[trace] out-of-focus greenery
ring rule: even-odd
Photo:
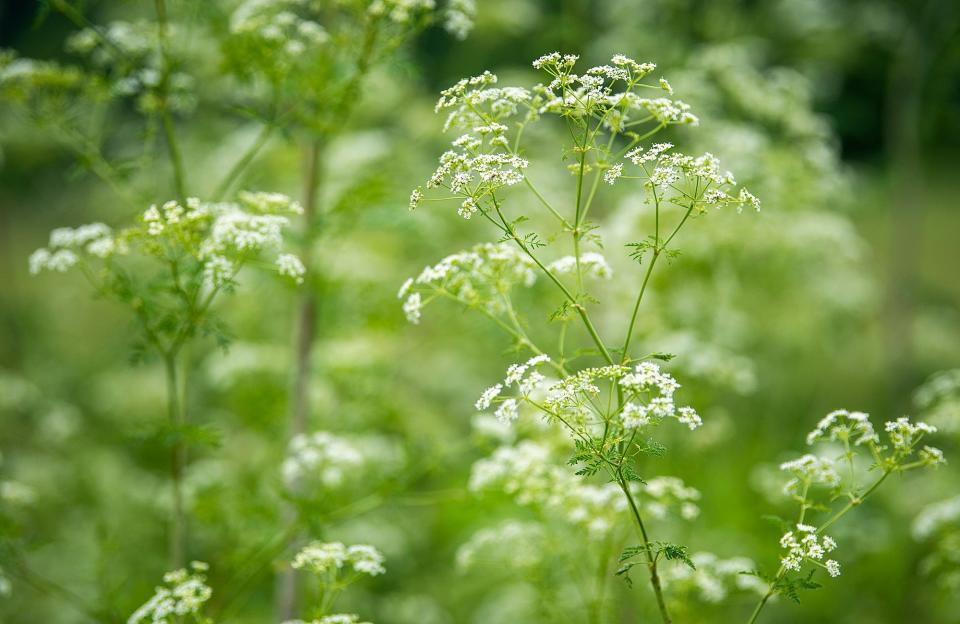
[[[803,451],[805,435],[824,413],[841,406],[868,411],[880,422],[910,413],[936,424],[950,464],[920,479],[906,474],[833,531],[844,549],[844,573],[795,605],[783,599],[769,607],[769,622],[955,622],[959,611],[960,513],[927,532],[918,516],[927,505],[957,497],[960,429],[956,375],[960,362],[960,217],[955,169],[960,163],[960,10],[950,1],[900,2],[625,0],[481,0],[473,32],[463,42],[431,26],[375,67],[351,100],[352,114],[327,145],[319,187],[323,231],[312,246],[318,319],[309,390],[309,431],[327,430],[362,449],[362,468],[339,486],[301,492],[292,503],[284,485],[297,292],[246,273],[236,294],[218,309],[235,338],[225,354],[210,340],[190,350],[190,412],[204,432],[191,446],[186,480],[190,558],[211,563],[209,616],[224,622],[276,621],[276,579],[291,557],[291,543],[306,538],[375,544],[386,556],[387,573],[349,588],[337,607],[381,624],[595,621],[593,546],[561,519],[518,506],[505,495],[475,495],[466,491],[472,463],[490,455],[498,442],[473,425],[473,401],[515,358],[497,329],[451,307],[434,306],[423,325],[407,324],[395,294],[402,281],[428,264],[496,234],[444,204],[407,212],[409,190],[430,175],[447,143],[432,108],[439,90],[486,68],[527,85],[529,61],[548,51],[577,52],[591,65],[618,53],[655,62],[702,119],[699,131],[668,136],[684,148],[713,151],[764,203],[760,214],[711,214],[653,285],[651,305],[640,314],[638,341],[677,354],[688,400],[704,414],[704,430],[675,440],[651,473],[676,475],[703,493],[696,522],[655,527],[691,548],[777,567],[779,529],[762,516],[790,512],[775,466]],[[105,152],[117,160],[135,195],[120,196],[90,172],[99,164],[61,128],[33,124],[31,112],[5,91],[0,123],[0,591],[0,620],[12,622],[121,622],[148,598],[167,567],[168,455],[162,362],[130,363],[133,326],[109,301],[95,299],[77,274],[29,276],[26,259],[54,227],[97,221],[127,223],[152,203],[175,197],[159,127],[141,124],[138,108],[150,104],[133,98],[113,109]],[[256,139],[265,101],[258,90],[216,93],[213,79],[262,51],[216,47],[224,17],[202,3],[170,1],[171,18],[213,24],[211,39],[194,40],[180,67],[203,97],[176,112],[189,179],[208,194],[237,154]],[[0,45],[23,57],[77,62],[61,43],[78,28],[61,13],[26,3],[0,7]],[[269,139],[236,187],[299,195],[305,138],[326,122],[307,116]],[[637,198],[618,190],[596,207],[608,224],[606,253],[617,271],[628,265],[622,243],[642,238],[650,217]],[[609,569],[603,621],[624,622],[656,617],[650,589],[613,578]],[[716,605],[693,591],[674,601],[676,622],[744,621],[753,598],[736,593]],[[82,13],[96,24],[153,19],[152,5],[88,1]],[[77,97],[87,115],[101,98],[94,87]],[[551,190],[570,183],[543,170],[539,184]],[[317,85],[303,84],[284,95],[309,101]],[[291,503],[303,522],[291,530]],[[486,539],[495,526],[512,537]]]

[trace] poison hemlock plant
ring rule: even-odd
[[[935,467],[945,463],[943,453],[937,448],[920,444],[928,435],[936,432],[936,428],[924,422],[913,423],[905,417],[885,423],[884,429],[889,444],[883,444],[866,413],[836,409],[824,417],[806,439],[809,445],[825,442],[841,445],[836,454],[806,454],[794,460],[783,463],[779,468],[793,477],[784,485],[784,492],[799,505],[798,517],[793,525],[786,524],[780,542],[783,552],[779,568],[773,577],[757,573],[770,587],[754,609],[749,621],[755,622],[769,599],[775,595],[783,595],[797,602],[800,590],[817,588],[821,585],[813,580],[814,572],[821,568],[830,578],[841,575],[841,563],[829,557],[839,545],[826,531],[869,497],[892,475],[926,467]],[[813,514],[826,514],[822,520],[813,521]],[[871,479],[865,478],[865,473],[879,473]],[[837,500],[845,502],[835,509]]]
[[[566,431],[570,466],[565,477],[558,466],[548,464],[549,451],[529,441],[501,448],[473,469],[471,490],[499,484],[521,504],[565,510],[578,487],[612,488],[623,505],[609,501],[599,507],[631,516],[640,543],[623,550],[617,574],[629,579],[633,568],[645,567],[662,622],[673,621],[663,578],[683,579],[676,565],[695,573],[697,564],[686,546],[657,540],[648,528],[649,515],[661,506],[645,478],[649,460],[667,451],[654,435],[666,420],[695,431],[703,422],[695,408],[677,404],[678,381],[660,365],[674,357],[665,353],[634,354],[631,349],[637,317],[653,272],[661,258],[675,258],[678,233],[713,208],[759,209],[760,201],[737,183],[710,153],[694,156],[679,153],[670,142],[651,142],[652,136],[671,126],[696,126],[699,121],[683,101],[672,98],[673,88],[666,79],[647,80],[657,67],[616,54],[608,64],[574,74],[577,56],[551,53],[532,63],[550,79],[529,89],[497,86],[498,77],[488,72],[462,81],[443,92],[436,109],[448,113],[444,128],[462,131],[426,185],[411,192],[411,210],[426,202],[455,202],[459,216],[489,223],[500,239],[450,256],[405,282],[398,293],[407,320],[419,324],[425,308],[438,299],[451,300],[479,313],[510,335],[515,350],[531,356],[508,367],[503,380],[484,391],[474,405],[479,412],[491,411],[501,424],[512,424],[529,412]],[[810,575],[796,578],[785,573],[811,561],[836,576],[840,567],[834,560],[819,561],[836,543],[820,533],[872,492],[887,475],[943,460],[936,449],[922,450],[918,460],[906,460],[929,427],[898,421],[888,424],[893,449],[890,454],[872,437],[868,446],[883,476],[871,487],[849,484],[849,504],[819,528],[806,526],[802,513],[796,531],[784,535],[784,567],[764,585],[755,580],[738,585],[765,592],[753,615],[753,622],[770,596],[815,585]],[[614,279],[602,252],[601,224],[589,220],[601,188],[633,183],[654,215],[651,233],[627,245],[626,253],[641,266],[636,276]],[[527,146],[528,128],[549,118],[558,119],[569,141],[558,149],[573,180],[567,202],[558,205],[533,180]],[[610,319],[598,294],[603,280],[620,290],[636,289],[632,305],[621,318],[625,329],[618,343],[604,337],[610,332],[593,321],[599,309]],[[519,290],[533,287],[541,280],[556,292],[557,307],[526,316],[520,306]],[[701,557],[715,580],[741,572],[710,557]],[[529,213],[511,199],[517,186],[529,192],[540,209]],[[800,505],[806,511],[814,505],[803,485],[816,474],[800,474]],[[557,257],[549,252],[565,240],[573,254]],[[576,515],[589,527],[594,517],[581,505]],[[827,418],[820,428],[839,440]],[[603,478],[608,486],[590,486],[586,480]],[[553,343],[547,348],[540,336],[553,334]],[[733,566],[749,564],[748,560],[731,560]]]
[[[661,257],[674,255],[673,241],[682,228],[712,207],[748,205],[759,209],[759,201],[744,189],[735,190],[735,180],[712,155],[690,156],[674,151],[671,143],[646,143],[654,135],[670,125],[697,125],[698,119],[681,100],[671,99],[672,87],[663,77],[653,84],[644,81],[657,67],[616,54],[609,64],[574,74],[577,56],[552,53],[532,63],[550,77],[550,82],[532,88],[496,87],[497,77],[489,72],[461,81],[443,93],[436,110],[449,111],[445,127],[466,131],[440,159],[440,166],[426,185],[443,196],[427,198],[419,187],[411,196],[411,209],[422,201],[457,200],[461,217],[485,219],[502,235],[500,241],[449,257],[406,282],[399,293],[408,319],[418,323],[423,308],[437,298],[452,299],[481,312],[507,331],[533,358],[510,367],[503,381],[485,391],[475,405],[481,411],[495,406],[495,416],[506,423],[516,420],[524,407],[565,426],[575,445],[571,462],[579,476],[605,475],[620,491],[642,541],[633,554],[641,554],[663,621],[671,621],[658,570],[665,553],[685,552],[678,545],[657,546],[648,533],[637,498],[641,478],[639,457],[663,452],[661,445],[649,436],[666,419],[695,430],[702,422],[695,409],[673,402],[680,384],[654,361],[654,354],[638,358],[629,355],[634,325],[651,274]],[[606,262],[597,251],[585,252],[584,245],[599,246],[598,226],[588,219],[601,184],[628,183],[635,183],[655,210],[656,224],[653,234],[628,246],[631,256],[644,267],[642,278],[620,347],[609,347],[592,321],[590,309],[600,303],[588,290],[589,281],[611,276]],[[575,191],[567,207],[554,207],[525,172],[530,165],[520,144],[527,126],[548,117],[559,118],[569,132],[571,143],[560,148],[575,179]],[[532,340],[514,306],[511,289],[530,285],[544,277],[561,293],[561,303],[549,316],[557,330],[557,345],[552,356]],[[522,184],[534,195],[552,219],[552,232],[527,229],[530,218],[511,209],[506,190]],[[562,237],[569,240],[573,254],[548,261],[540,256],[550,240]],[[590,342],[589,350],[580,350],[572,324],[579,323]],[[598,366],[588,364],[588,358],[601,360]]]
[[[361,621],[359,615],[331,613],[336,599],[344,589],[366,576],[376,576],[385,573],[384,557],[377,549],[369,545],[355,545],[347,546],[339,542],[324,543],[315,542],[306,546],[297,554],[292,563],[292,567],[309,572],[317,578],[317,604],[312,615],[313,619],[308,622],[301,620],[290,621],[285,624],[370,624]]]
[[[164,362],[169,416],[169,436],[172,440],[171,481],[173,489],[169,556],[175,567],[183,562],[186,549],[186,522],[182,486],[189,442],[203,439],[203,429],[189,424],[184,400],[190,376],[183,368],[182,355],[189,343],[208,335],[225,347],[230,336],[212,308],[220,296],[234,292],[239,272],[246,266],[269,262],[275,272],[296,284],[304,281],[304,266],[297,256],[283,251],[283,230],[289,226],[291,215],[301,212],[299,204],[282,195],[271,193],[241,193],[237,203],[207,203],[191,197],[183,204],[172,200],[144,211],[136,225],[116,231],[101,223],[53,230],[48,247],[36,250],[29,259],[30,272],[78,270],[90,283],[97,294],[117,301],[129,309],[139,334],[135,352],[141,357],[157,356]]]
[[[213,592],[206,582],[206,572],[209,566],[205,563],[195,561],[190,564],[189,569],[182,568],[166,573],[163,578],[164,585],[157,587],[153,596],[128,618],[127,624],[179,624],[185,622],[196,624],[212,624],[212,620],[203,615],[204,606],[212,596]]]

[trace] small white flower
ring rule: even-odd
[[[458,213],[463,219],[469,220],[479,209],[479,208],[475,200],[471,197],[467,197],[463,202],[460,209],[459,208]]]
[[[476,411],[482,411],[488,409],[492,401],[501,393],[503,386],[499,383],[484,391],[475,404]]]
[[[920,461],[924,464],[930,466],[936,466],[946,464],[946,461],[943,453],[940,449],[929,446],[925,446],[919,453]]]
[[[422,303],[420,292],[414,292],[407,298],[402,307],[407,320],[414,324],[418,324],[421,317]]]
[[[623,167],[623,163],[617,163],[605,171],[603,177],[605,182],[611,185],[613,185],[618,178],[622,176]]]
[[[678,420],[680,423],[688,426],[690,430],[694,430],[702,425],[702,419],[692,407],[686,406],[678,408]]]
[[[421,202],[423,198],[423,193],[421,188],[417,186],[411,193],[409,201],[409,208],[411,211],[417,208]]]
[[[279,274],[290,277],[298,284],[304,283],[304,277],[306,270],[300,258],[293,254],[285,253],[277,256],[276,263]]]
[[[373,576],[379,575],[385,573],[384,560],[384,556],[375,547],[368,545],[352,545],[347,550],[347,557],[356,571]]]
[[[501,422],[506,423],[510,423],[514,421],[518,418],[518,405],[516,400],[511,398],[506,400],[499,406],[494,415]]]
[[[629,429],[636,429],[647,425],[651,422],[648,414],[648,410],[646,406],[631,403],[627,403],[624,407],[621,414],[621,418],[624,428]]]
[[[398,292],[397,297],[399,299],[404,299],[409,292],[412,287],[414,282],[413,278],[408,278],[402,285]]]

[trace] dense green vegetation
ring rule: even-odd
[[[960,611],[960,278],[960,216],[954,170],[960,160],[960,11],[953,2],[661,0],[250,0],[126,2],[51,0],[0,5],[0,525],[0,622],[354,622],[438,624],[468,622],[957,622]]]

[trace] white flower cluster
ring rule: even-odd
[[[960,433],[960,369],[950,369],[937,372],[928,379],[914,394],[914,401],[924,418],[940,430],[946,433]]]
[[[436,112],[446,109],[451,109],[444,126],[444,131],[453,128],[472,129],[488,126],[491,121],[498,121],[516,114],[521,106],[528,104],[532,97],[528,90],[517,87],[496,88],[491,86],[498,82],[498,77],[486,70],[483,74],[461,80],[451,87],[443,91],[435,107]]]
[[[408,24],[419,15],[435,8],[435,0],[374,0],[370,5],[368,11],[371,15],[387,15],[391,21],[400,24]]]
[[[190,571],[181,569],[164,574],[164,586],[157,587],[154,596],[134,612],[127,620],[127,624],[149,623],[154,624],[174,624],[182,621],[183,616],[190,615],[197,616],[212,594],[212,590],[206,584],[206,578],[204,574],[208,568],[207,564],[200,562],[191,562]]]
[[[822,439],[827,439],[831,441],[844,440],[852,441],[857,446],[871,442],[880,443],[879,437],[875,432],[868,414],[856,411],[852,412],[844,409],[829,412],[807,436],[807,444],[811,445]]]
[[[613,271],[602,254],[595,252],[586,252],[580,255],[580,266],[582,271],[589,276],[598,279],[612,279]],[[547,268],[552,272],[556,274],[569,274],[575,272],[577,268],[577,258],[574,256],[566,256],[550,263]]]
[[[310,621],[298,620],[287,620],[282,624],[371,624],[370,622],[362,621],[358,615],[354,614],[331,614]]]
[[[293,568],[306,570],[320,575],[324,575],[330,572],[337,573],[348,565],[357,573],[373,576],[385,573],[384,556],[375,548],[369,545],[356,545],[346,546],[340,542],[323,543],[315,542],[308,545],[296,554],[291,564]]]
[[[529,165],[528,161],[510,152],[505,134],[507,126],[494,122],[472,128],[475,134],[464,134],[453,142],[454,150],[449,150],[441,155],[438,167],[427,182],[427,188],[443,187],[451,191],[454,195],[464,199],[458,212],[465,219],[469,219],[482,208],[480,202],[500,188],[517,184],[523,181],[523,172]],[[413,196],[410,203],[415,206]]]
[[[502,491],[523,506],[532,506],[558,514],[567,521],[587,530],[592,537],[604,537],[616,524],[617,519],[627,512],[627,504],[618,487],[611,483],[600,486],[585,483],[582,478],[570,473],[568,469],[552,462],[552,450],[547,446],[526,439],[515,446],[501,446],[488,458],[478,461],[473,465],[469,482],[469,490],[476,493],[484,491]]]
[[[398,298],[404,300],[403,309],[408,320],[413,323],[419,322],[422,308],[427,302],[423,301],[421,292],[431,296],[445,295],[456,299],[465,305],[482,307],[489,312],[495,314],[504,310],[503,295],[517,285],[531,287],[536,281],[535,265],[532,260],[513,246],[504,243],[475,245],[471,250],[448,256],[435,265],[427,267],[415,278],[407,279],[398,293]]]
[[[553,52],[541,56],[532,62],[532,67],[539,70],[543,70],[554,73],[559,73],[571,70],[579,59],[579,56],[570,54],[562,55],[558,52]]]
[[[697,552],[690,556],[695,566],[695,570],[685,565],[664,566],[660,573],[663,584],[672,591],[682,591],[693,595],[703,602],[715,604],[722,603],[732,591],[747,591],[761,595],[766,592],[767,586],[760,578],[742,573],[755,568],[755,563],[748,558],[738,557],[723,559],[712,553],[706,552]]]
[[[852,442],[854,446],[867,445],[875,461],[880,461],[881,453],[889,448],[880,444],[880,439],[866,413],[841,409],[828,413],[807,436],[807,444],[812,445],[824,440]],[[946,463],[943,452],[936,447],[924,446],[917,453],[918,461],[908,465],[903,461],[913,454],[923,437],[936,432],[936,428],[924,422],[914,423],[905,417],[887,422],[884,427],[892,447],[892,454],[883,460],[888,469],[906,469],[917,466],[936,466]],[[823,484],[829,487],[840,486],[840,477],[831,460],[808,454],[797,459],[782,464],[780,469],[792,473],[795,477],[785,485],[785,493],[798,493],[802,487],[814,484]]]
[[[742,186],[737,194],[731,194],[736,182],[732,172],[721,170],[719,160],[709,152],[696,157],[670,151],[674,146],[670,143],[658,143],[646,148],[639,146],[627,152],[625,157],[643,170],[647,178],[647,188],[658,195],[661,201],[665,198],[669,201],[683,205],[692,204],[702,210],[707,206],[720,207],[734,204],[740,212],[745,205],[760,211],[760,200]],[[684,189],[681,185],[688,187],[689,191]]]
[[[922,540],[929,538],[944,529],[960,530],[960,496],[956,496],[930,505],[921,510],[914,520],[912,526],[912,533],[915,539]]]
[[[671,476],[662,476],[649,479],[643,486],[643,490],[645,497],[642,508],[656,518],[665,518],[670,508],[675,508],[679,510],[680,517],[686,520],[694,520],[699,516],[700,510],[696,503],[701,497],[701,493],[696,489],[685,484],[681,479]]]
[[[819,534],[816,527],[804,524],[796,524],[796,531],[789,531],[780,538],[780,547],[786,550],[786,554],[781,558],[781,564],[785,570],[800,571],[803,562],[809,560],[819,562],[823,559],[825,554],[834,551],[837,545],[834,539],[829,536]],[[840,564],[834,560],[828,560],[823,564],[832,578],[840,575]]]
[[[628,367],[617,365],[610,365],[601,367],[583,369],[549,387],[545,403],[547,408],[555,411],[568,410],[578,413],[582,413],[581,408],[584,402],[600,394],[600,388],[595,382],[599,379],[620,379],[630,371]]]
[[[494,560],[498,563],[504,562],[515,568],[526,568],[534,566],[542,560],[543,555],[542,542],[544,538],[543,526],[532,522],[520,522],[513,520],[508,520],[495,526],[481,529],[476,532],[456,550],[456,565],[459,570],[468,571],[481,561]]]
[[[81,254],[101,260],[128,255],[134,245],[140,244],[140,250],[167,263],[170,249],[179,251],[200,263],[205,280],[210,287],[218,288],[227,285],[247,260],[265,251],[275,251],[277,272],[301,284],[306,270],[299,258],[289,253],[279,253],[283,242],[282,230],[290,224],[288,214],[298,214],[303,211],[299,204],[280,194],[243,192],[239,196],[239,203],[207,203],[195,198],[188,198],[185,202],[171,201],[149,207],[141,216],[142,227],[115,232],[101,222],[73,228],[59,228],[52,231],[48,247],[39,249],[30,256],[29,265],[32,273],[48,270],[62,272],[81,261]]]
[[[780,465],[781,470],[792,474],[793,478],[784,485],[784,492],[788,494],[799,493],[805,485],[822,484],[832,488],[840,485],[840,477],[835,469],[832,461],[812,454],[806,454],[792,461],[785,462]]]
[[[619,381],[627,399],[620,416],[624,429],[637,429],[647,426],[659,424],[664,418],[673,417],[693,430],[702,425],[702,419],[692,407],[686,406],[677,408],[672,397],[680,385],[669,373],[663,372],[656,363],[644,361],[638,364],[633,371],[622,376]]]
[[[556,513],[572,524],[587,530],[591,537],[600,538],[609,534],[627,511],[627,501],[616,482],[597,485],[587,483],[583,477],[571,474],[568,468],[553,462],[553,452],[548,445],[525,439],[514,446],[501,446],[489,457],[476,462],[471,469],[469,488],[471,492],[502,491],[521,505],[535,507]],[[699,499],[701,493],[673,477],[652,478],[646,485],[631,483],[632,493],[642,497],[642,505],[657,517],[663,517],[674,510],[683,519],[692,520],[700,513],[694,501]]]
[[[64,272],[76,264],[79,260],[78,252],[84,252],[100,258],[106,258],[118,250],[118,245],[110,228],[102,223],[95,223],[73,228],[57,228],[51,232],[48,248],[41,248],[32,253],[28,261],[31,274],[37,274],[44,270],[49,271]],[[120,247],[122,253],[125,247]]]
[[[556,52],[542,56],[533,62],[533,67],[549,74],[553,79],[547,86],[539,85],[535,90],[538,98],[534,103],[540,113],[546,112],[581,115],[595,114],[608,128],[621,132],[633,111],[641,112],[661,125],[680,124],[697,124],[699,120],[690,111],[690,106],[681,101],[664,98],[649,99],[638,96],[633,90],[639,85],[641,80],[655,70],[656,65],[652,63],[640,63],[621,54],[612,57],[610,65],[603,65],[590,68],[582,75],[571,73],[579,57]],[[665,80],[661,78],[660,87],[672,95],[672,90]],[[615,90],[620,82],[625,83],[624,91]]]
[[[456,38],[461,40],[465,39],[474,26],[473,21],[476,14],[476,5],[475,0],[448,0],[444,14],[444,29]]]
[[[615,184],[616,180],[622,176],[623,172],[623,163],[616,163],[604,172],[603,177],[605,182],[611,185]]]
[[[500,396],[503,390],[516,384],[521,399],[528,397],[546,381],[545,377],[535,369],[540,365],[551,361],[548,355],[542,354],[533,357],[526,362],[513,364],[508,367],[504,380],[485,390],[475,404],[475,408],[479,411],[487,410]],[[519,406],[517,398],[504,398],[499,400],[499,406],[495,412],[496,419],[503,423],[510,423],[517,419]]]
[[[360,450],[349,440],[324,431],[318,431],[308,435],[300,434],[291,439],[288,455],[282,465],[282,473],[285,484],[292,489],[297,485],[307,481],[314,482],[324,489],[334,489],[343,485],[349,475],[363,466],[364,457]]]
[[[29,102],[33,97],[41,94],[60,95],[65,91],[81,88],[86,85],[86,77],[79,69],[61,66],[57,63],[17,57],[12,51],[0,51],[0,94],[10,101],[22,101]]]
[[[885,429],[896,453],[901,454],[909,454],[924,435],[936,433],[937,428],[922,422],[914,423],[904,416],[896,420],[885,423]],[[943,463],[943,456],[939,449],[925,446],[921,454],[926,453],[928,458],[939,457],[938,461],[933,463]]]
[[[235,9],[231,16],[229,25],[231,34],[244,39],[259,46],[262,52],[269,52],[275,62],[294,63],[307,52],[326,43],[330,38],[328,33],[318,21],[303,18],[296,9],[309,5],[306,0],[285,0],[266,2],[262,0],[246,0]]]
[[[99,70],[96,80],[108,84],[112,95],[123,97],[137,97],[137,104],[144,110],[155,109],[159,104],[157,93],[160,88],[165,88],[164,101],[175,110],[190,110],[197,104],[194,92],[195,81],[192,75],[181,71],[173,71],[164,79],[160,58],[156,53],[158,44],[156,24],[145,20],[134,22],[115,21],[103,27],[81,29],[67,39],[66,47],[69,52],[87,57],[95,69]],[[183,31],[175,22],[167,27],[167,37],[175,41],[181,37]],[[174,45],[169,48],[168,53],[177,54],[178,46]],[[175,68],[181,63],[174,63]]]
[[[282,253],[277,256],[275,263],[279,274],[291,278],[296,284],[302,284],[306,273],[306,269],[302,261],[298,256],[288,253]]]

